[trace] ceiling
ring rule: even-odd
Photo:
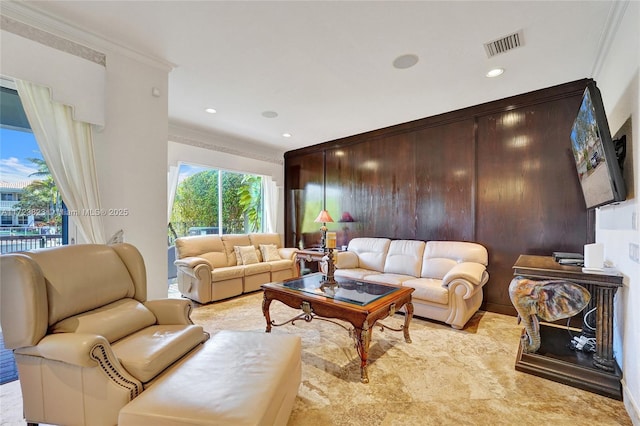
[[[28,5],[124,47],[176,64],[169,76],[169,117],[172,125],[215,135],[221,134],[259,143],[281,152],[303,147],[591,76],[597,72],[615,1],[413,1],[316,1],[255,1],[28,1]],[[488,59],[483,44],[522,30],[523,45]],[[393,68],[394,58],[409,53],[420,58],[414,67],[403,69]],[[497,78],[486,78],[485,73],[498,66],[506,71]],[[264,117],[264,112],[277,112],[276,118]],[[204,112],[209,107],[217,109],[215,115]]]

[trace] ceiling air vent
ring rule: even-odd
[[[501,38],[484,44],[485,50],[489,58],[494,56],[516,48],[522,46],[524,41],[522,34],[522,29],[520,31],[510,34]]]

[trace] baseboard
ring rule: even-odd
[[[634,400],[633,396],[630,392],[623,377],[621,381],[622,386],[623,398],[624,405],[627,412],[634,426],[640,426],[640,411],[639,407],[638,402]]]

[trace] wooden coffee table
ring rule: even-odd
[[[317,273],[276,283],[263,284],[264,296],[262,309],[266,320],[266,332],[270,332],[273,326],[280,326],[300,320],[309,322],[315,318],[337,324],[349,331],[361,360],[361,380],[364,384],[369,382],[367,367],[368,353],[373,327],[377,326],[395,331],[402,331],[406,342],[410,344],[409,325],[413,315],[412,295],[414,288],[373,283],[365,281],[336,278],[338,285],[334,287],[322,286],[323,274]],[[277,300],[294,309],[301,309],[302,313],[287,321],[280,323],[271,320],[269,309],[272,300]],[[396,329],[377,322],[392,315],[404,306],[406,307],[404,326]],[[342,320],[352,324],[353,330],[342,324],[331,319]]]

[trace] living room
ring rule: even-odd
[[[166,279],[167,171],[182,161],[270,176],[284,192],[285,183],[284,152],[291,149],[278,148],[228,134],[213,133],[171,118],[169,112],[171,76],[184,71],[161,52],[142,52],[124,47],[126,41],[106,39],[83,29],[87,24],[69,10],[59,20],[54,15],[65,12],[65,6],[57,10],[55,1],[49,10],[44,3],[34,2],[23,3],[2,2],[3,37],[8,18],[90,47],[106,54],[104,111],[104,126],[94,134],[95,153],[103,205],[115,207],[125,206],[135,213],[124,217],[105,217],[105,235],[112,235],[122,228],[126,240],[139,248],[147,266],[149,299],[167,297]],[[528,90],[512,93],[494,83],[495,90],[489,99],[467,101],[467,94],[456,88],[451,90],[451,98],[459,98],[459,105],[448,99],[440,99],[443,106],[440,111],[384,121],[375,119],[350,133],[338,134],[323,133],[333,126],[319,115],[316,119],[317,134],[302,146],[309,146],[483,103],[584,78],[594,78],[601,90],[612,135],[617,133],[632,116],[632,135],[639,135],[638,120],[640,92],[638,85],[638,2],[588,2],[605,4],[606,15],[600,18],[603,33],[589,49],[591,60],[579,75],[560,81],[529,75],[523,78],[534,80]],[[623,371],[624,406],[630,418],[638,425],[640,397],[640,369],[636,354],[639,344],[640,315],[633,309],[640,301],[638,265],[629,258],[629,245],[639,241],[637,226],[638,200],[634,193],[624,203],[595,210],[595,241],[604,244],[606,257],[625,277],[624,286],[617,292],[614,346],[615,357]],[[627,158],[632,170],[639,170],[637,137],[628,137],[631,143]],[[285,228],[285,196],[282,192],[277,230],[284,236],[289,230]],[[638,189],[637,173],[627,185]],[[587,3],[577,2],[564,7],[588,7]],[[575,26],[566,31],[595,31]],[[7,66],[3,47],[3,70]],[[339,6],[326,3],[328,9]],[[401,45],[398,55],[406,52]],[[517,22],[511,30],[521,28]],[[421,65],[429,60],[421,57]],[[510,69],[506,69],[504,77],[508,77]],[[328,32],[332,25],[327,21]]]

